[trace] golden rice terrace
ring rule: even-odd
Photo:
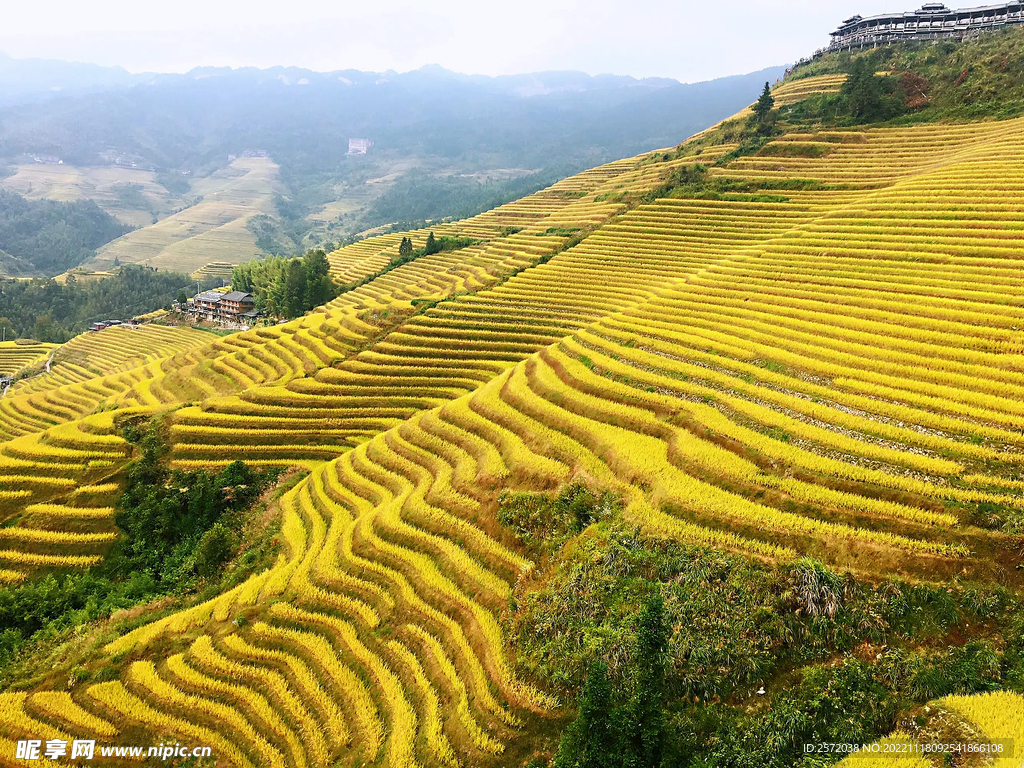
[[[386,272],[294,322],[220,337],[180,328],[106,329],[58,348],[0,348],[4,366],[53,361],[0,398],[0,579],[10,583],[97,563],[118,535],[113,513],[130,448],[116,425],[128,415],[168,415],[175,465],[192,469],[244,461],[302,468],[306,474],[279,499],[281,554],[274,565],[201,604],[142,623],[102,649],[118,666],[117,678],[77,685],[50,678],[29,690],[0,694],[0,764],[14,764],[14,740],[104,738],[113,743],[157,743],[161,735],[212,746],[221,766],[494,765],[528,720],[549,716],[561,703],[516,675],[499,619],[518,580],[535,566],[495,520],[496,499],[504,489],[553,489],[577,479],[621,496],[626,518],[649,533],[781,562],[806,554],[867,577],[898,572],[910,578],[975,578],[1020,587],[1020,538],[976,524],[985,509],[1024,509],[1024,120],[784,134],[756,154],[713,165],[732,145],[654,153],[601,166],[475,218],[433,228],[437,235],[472,237],[476,245],[422,257]],[[765,181],[777,194],[640,200],[677,169],[700,162],[711,178]],[[406,234],[422,247],[427,230],[372,238],[329,254],[335,280],[354,285],[386,268]],[[984,730],[1020,702],[1009,697],[1000,705],[952,701]],[[799,80],[776,91],[779,100],[837,88],[842,79]]]

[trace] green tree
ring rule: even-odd
[[[288,262],[285,275],[284,287],[285,315],[291,319],[299,316],[304,313],[304,303],[306,296],[306,288],[307,284],[306,273],[301,260],[293,259]]]
[[[222,518],[225,512],[245,508],[255,500],[266,486],[269,475],[255,472],[240,462],[234,462],[217,474],[202,470],[193,473],[171,469],[168,465],[169,446],[166,440],[166,429],[157,422],[139,427],[126,427],[123,433],[126,439],[138,446],[141,456],[127,465],[125,489],[115,514],[115,522],[123,534],[110,558],[110,567],[121,573],[144,573],[163,585],[186,584],[194,575],[213,576],[234,551],[235,536]],[[212,531],[221,521],[223,530]]]
[[[251,293],[255,292],[255,287],[253,281],[253,263],[250,262],[233,267],[232,276],[231,285],[234,290]]]
[[[178,292],[177,301],[180,305],[186,304],[188,299],[188,295],[184,289],[183,289]]]
[[[656,768],[661,765],[665,739],[664,693],[669,629],[665,618],[663,601],[659,594],[646,601],[638,619],[636,644],[632,662],[633,688],[632,698],[624,708],[622,719],[623,768]]]
[[[595,661],[590,668],[580,702],[578,718],[564,732],[554,763],[554,768],[614,768],[621,763],[613,717],[612,698],[607,665],[600,661]]]
[[[285,274],[287,270],[287,259],[276,258],[272,268],[267,270],[264,276],[264,290],[257,289],[257,306],[259,306],[259,295],[265,295],[265,305],[262,309],[272,315],[277,316],[283,316],[287,314],[287,307],[285,283]]]
[[[411,239],[408,237],[403,237],[399,246],[399,258],[403,261],[407,261],[411,259],[413,252],[413,245]]]
[[[774,106],[775,101],[770,91],[770,84],[766,82],[763,90],[756,103],[752,107],[755,117],[759,123],[764,124],[767,120],[771,111]]]
[[[630,699],[619,708],[613,709],[607,666],[598,660],[591,665],[580,702],[578,719],[564,732],[554,764],[555,768],[660,768],[664,757],[666,728],[664,704],[669,629],[665,617],[663,600],[660,595],[651,597],[646,601],[637,619],[636,636],[630,668],[632,687]]]
[[[889,119],[898,115],[907,109],[905,101],[895,94],[897,79],[875,75],[876,61],[871,56],[862,56],[853,60],[848,76],[840,90],[840,98],[847,112],[855,123],[875,122]]]
[[[435,238],[434,233],[431,231],[428,235],[424,250],[425,255],[429,255],[437,253],[441,251],[441,246]]]
[[[232,531],[221,522],[217,522],[210,529],[205,532],[197,545],[194,563],[194,572],[201,577],[209,577],[216,574],[220,569],[231,557],[234,551],[234,543]]]
[[[4,340],[9,341],[17,338],[17,333],[14,326],[7,317],[0,317],[0,340]]]
[[[69,340],[72,334],[68,330],[58,323],[48,314],[42,314],[37,317],[32,332],[32,337],[39,341],[54,343],[63,343]]]
[[[306,276],[306,283],[304,301],[304,310],[313,309],[327,302],[335,296],[334,284],[329,274],[330,265],[324,250],[316,249],[306,253],[302,261]]]

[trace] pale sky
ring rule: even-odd
[[[183,72],[200,65],[257,66],[290,65],[325,71],[344,69],[408,71],[432,62],[462,73],[494,75],[561,69],[600,73],[672,77],[688,83],[794,61],[828,43],[828,33],[850,15],[916,9],[918,0],[901,6],[892,0],[768,0],[630,2],[622,0],[518,0],[501,3],[466,0],[331,0],[38,0],[34,2],[0,0],[0,50],[16,58],[52,58],[122,66],[131,71]]]

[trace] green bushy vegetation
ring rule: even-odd
[[[329,263],[323,249],[313,249],[300,258],[272,257],[251,261],[233,268],[232,289],[252,293],[258,310],[277,317],[294,318],[329,301],[338,295],[338,288],[329,275]]]
[[[35,650],[68,635],[81,625],[110,616],[113,612],[168,595],[186,595],[206,585],[216,594],[223,579],[239,577],[223,571],[242,546],[242,532],[254,504],[279,475],[277,469],[257,470],[237,460],[218,472],[173,470],[168,466],[169,446],[164,429],[158,421],[127,424],[122,434],[137,447],[138,456],[126,467],[124,492],[117,505],[115,519],[121,535],[105,560],[83,572],[52,574],[17,585],[0,588],[0,685],[10,677],[23,677],[24,671],[15,667]],[[242,571],[251,570],[271,557],[272,544],[249,541],[247,552],[236,565]]]
[[[753,106],[750,118],[726,121],[706,139],[713,143],[737,143],[736,148],[718,158],[715,166],[726,166],[737,158],[755,154],[820,157],[832,150],[816,144],[771,144],[771,139],[786,132],[822,126],[852,126],[888,121],[912,112],[921,106],[921,102],[908,96],[908,88],[921,87],[916,75],[905,73],[903,77],[892,77],[876,74],[878,62],[874,55],[866,54],[844,61],[844,70],[848,76],[837,94],[821,94],[777,109],[767,89]]]
[[[580,533],[593,522],[606,518],[619,508],[619,500],[609,492],[596,495],[579,483],[568,486],[553,498],[549,494],[525,492],[504,492],[499,499],[498,519],[504,525],[512,529],[521,542],[536,554],[554,552],[570,538]]]
[[[140,265],[125,265],[113,276],[97,280],[77,281],[72,272],[63,285],[51,279],[11,280],[0,282],[0,324],[7,328],[7,338],[33,338],[41,341],[61,343],[87,328],[93,322],[111,319],[127,319],[162,308],[170,308],[171,303],[184,289],[190,296],[197,284],[185,274],[160,271]],[[216,283],[210,280],[205,287],[213,287]]]
[[[783,133],[872,124],[906,124],[944,120],[1005,119],[1024,115],[1024,28],[1013,27],[961,42],[946,40],[914,44],[894,44],[865,51],[828,54],[798,65],[787,76],[787,81],[822,75],[847,74],[847,78],[838,93],[814,95],[790,105],[775,106],[769,91],[752,104],[752,116],[725,121],[704,136],[679,148],[665,157],[699,156],[704,146],[731,143],[739,146],[716,159],[715,166],[727,166],[735,159],[749,155],[819,157],[831,151],[817,143],[769,143]],[[682,178],[678,171],[659,188],[650,191],[637,202],[650,202],[668,195],[734,199],[755,202],[785,202],[785,197],[755,192],[716,189],[719,180],[697,185],[684,169]]]
[[[580,700],[579,715],[564,733],[554,761],[555,768],[643,768],[661,765],[664,759],[666,742],[666,725],[664,708],[666,653],[669,630],[661,597],[652,597],[647,599],[637,618],[627,687],[613,697],[606,664],[600,660],[592,663]],[[615,698],[621,699],[622,703],[615,707]]]
[[[400,244],[398,256],[389,263],[388,269],[392,269],[424,256],[449,251],[458,250],[472,245],[479,242],[471,238],[442,236],[437,239],[432,231],[428,235],[425,245],[421,248],[415,249],[410,238],[404,236]]]
[[[718,550],[647,537],[621,522],[617,505],[608,505],[603,495],[574,485],[555,496],[520,494],[504,497],[498,515],[524,540],[551,538],[550,557],[532,578],[519,584],[506,617],[511,645],[521,671],[562,698],[579,701],[579,719],[565,731],[554,766],[617,766],[631,765],[767,767],[801,765],[803,743],[826,741],[861,743],[889,733],[899,717],[927,701],[948,694],[1024,687],[1024,624],[1017,599],[1007,590],[972,585],[913,583],[894,578],[872,583],[806,558],[787,563],[767,564]],[[620,739],[621,719],[628,715],[642,669],[663,668],[637,659],[647,608],[656,600],[663,608],[666,629],[660,714],[665,718],[662,762],[632,763],[631,748]],[[579,745],[604,744],[592,753]]]
[[[58,274],[93,257],[97,248],[126,233],[131,229],[100,209],[94,201],[59,202],[50,200],[30,201],[9,190],[0,190],[0,250],[29,266],[30,270],[50,275]]]
[[[962,42],[943,40],[926,43],[882,46],[869,52],[846,52],[826,55],[796,67],[790,77],[797,78],[846,72],[865,80],[864,73],[879,71],[891,73],[878,79],[867,93],[880,87],[903,101],[902,110],[891,103],[881,108],[865,117],[873,121],[897,119],[903,123],[948,119],[967,120],[988,117],[1003,119],[1024,115],[1024,28],[1011,27],[1004,30],[990,32]],[[790,113],[796,119],[818,118],[842,124],[856,113],[836,116],[835,111],[839,98],[819,96],[791,108]]]
[[[126,575],[123,579],[115,579],[95,568],[83,573],[53,574],[19,585],[0,587],[0,669],[0,685],[5,684],[12,678],[20,677],[16,667],[21,658],[30,654],[34,644],[40,645],[66,635],[72,629],[148,600],[159,593],[152,577],[143,573]]]
[[[837,94],[816,95],[781,110],[781,115],[788,124],[828,124],[840,126],[850,126],[890,121],[922,107],[925,103],[918,94],[923,89],[926,93],[929,87],[926,80],[912,72],[904,72],[891,76],[878,74],[876,70],[882,63],[876,54],[865,54],[852,58],[843,65],[848,77]]]
[[[158,421],[141,427],[130,425],[124,429],[124,436],[139,449],[140,456],[128,465],[125,475],[125,491],[118,505],[115,521],[122,534],[109,558],[109,568],[118,573],[147,573],[159,584],[179,588],[198,576],[206,577],[218,571],[237,545],[230,533],[239,526],[230,523],[229,516],[251,506],[277,474],[276,470],[255,470],[241,461],[234,461],[219,472],[173,470],[168,466],[169,444]]]
[[[403,238],[397,255],[386,267],[356,283],[339,287],[329,276],[329,264],[325,251],[321,248],[310,250],[302,258],[270,257],[251,261],[235,267],[232,276],[232,289],[253,293],[257,309],[272,316],[287,318],[297,317],[331,300],[341,293],[356,288],[400,266],[423,256],[467,247],[476,243],[474,239],[443,236],[437,239],[431,231],[424,247],[414,250],[410,238]]]
[[[844,188],[839,184],[829,184],[811,179],[765,178],[757,179],[740,179],[709,175],[707,165],[699,163],[678,167],[659,188],[645,197],[643,202],[649,202],[661,198],[680,198],[724,200],[751,202],[787,202],[785,192],[803,190],[836,190]],[[742,154],[739,149],[725,156],[726,161]],[[758,147],[764,146],[764,142],[758,142]]]

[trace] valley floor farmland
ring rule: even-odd
[[[12,582],[97,561],[114,536],[112,501],[131,449],[116,428],[120,417],[168,413],[175,463],[191,468],[242,460],[309,470],[280,500],[282,551],[276,564],[203,603],[136,626],[102,647],[115,666],[103,681],[73,684],[59,667],[28,692],[2,695],[0,762],[11,762],[16,738],[107,733],[112,741],[142,732],[211,745],[224,765],[485,765],[495,763],[525,723],[551,713],[560,702],[516,674],[499,621],[516,581],[534,566],[495,521],[495,500],[503,489],[552,489],[575,478],[620,495],[628,519],[649,533],[784,561],[805,553],[861,574],[937,578],[958,574],[1020,587],[1018,539],[994,527],[979,527],[981,513],[1022,510],[1024,442],[1023,120],[784,135],[764,152],[707,170],[712,176],[779,183],[779,194],[702,199],[641,197],[682,166],[714,163],[731,145],[683,148],[604,165],[478,217],[434,228],[435,234],[475,238],[473,247],[425,256],[386,272],[403,235],[422,247],[427,231],[383,235],[332,253],[332,272],[341,284],[365,283],[298,321],[216,339],[180,328],[82,336],[55,354],[53,370],[14,387],[0,403],[0,492],[8,522],[0,531],[0,577]],[[949,701],[982,731],[996,720],[989,705]]]
[[[80,167],[62,164],[24,164],[13,168],[14,173],[0,181],[0,185],[31,200],[49,199],[67,202],[92,199],[104,210],[125,224],[137,227],[144,227],[152,223],[154,216],[161,218],[184,206],[184,201],[157,182],[155,172],[114,166],[102,167]]]
[[[87,269],[108,270],[116,259],[121,263],[138,263],[157,268],[192,273],[210,262],[229,260],[235,264],[260,255],[254,236],[246,226],[252,216],[273,213],[273,195],[277,188],[277,167],[271,160],[263,158],[241,158],[206,178],[196,179],[189,195],[201,198],[198,202],[151,225],[129,233],[101,248],[95,257],[81,266]]]

